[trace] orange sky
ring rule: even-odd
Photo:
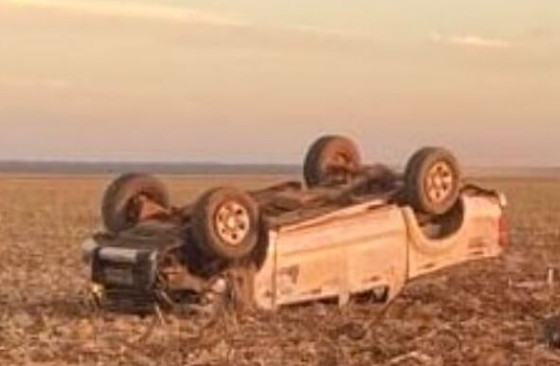
[[[79,159],[257,162],[298,162],[308,143],[321,133],[343,133],[358,137],[368,158],[400,163],[421,144],[446,145],[454,150],[469,165],[560,165],[560,102],[560,2],[555,0],[473,1],[463,4],[441,0],[415,1],[324,1],[201,0],[197,1],[39,0],[0,0],[0,159]]]

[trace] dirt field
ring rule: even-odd
[[[316,304],[283,309],[278,313],[253,314],[237,319],[226,315],[212,322],[202,317],[188,319],[167,315],[161,325],[156,317],[98,314],[90,306],[86,290],[86,275],[80,259],[80,242],[99,227],[98,200],[109,178],[28,178],[4,176],[0,180],[0,365],[31,364],[63,365],[68,364],[101,365],[366,365],[533,365],[560,364],[560,354],[547,350],[539,341],[541,318],[560,311],[560,288],[552,289],[546,285],[547,267],[560,267],[560,180],[503,179],[486,180],[484,184],[502,189],[508,194],[511,204],[508,212],[512,237],[511,247],[503,258],[482,263],[471,263],[415,282],[385,311],[378,305],[362,300],[341,309],[332,304]],[[203,189],[214,185],[233,184],[245,187],[261,186],[277,179],[252,177],[230,178],[167,178],[175,203],[186,202]]]

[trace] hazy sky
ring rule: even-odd
[[[560,0],[476,0],[464,1],[434,0],[296,0],[168,0],[139,1],[99,0],[0,0],[0,159],[147,160],[253,162],[299,162],[308,144],[321,133],[344,133],[358,138],[368,159],[402,163],[419,145],[443,145],[452,148],[467,165],[560,165]]]

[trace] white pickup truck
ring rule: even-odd
[[[507,202],[501,193],[462,183],[460,166],[450,152],[440,148],[422,148],[410,159],[402,175],[380,165],[362,166],[359,151],[351,140],[338,136],[326,136],[315,142],[308,152],[304,166],[305,183],[289,182],[251,192],[225,187],[213,189],[202,195],[194,204],[184,207],[171,207],[165,187],[153,177],[141,174],[127,174],[114,181],[107,189],[103,199],[102,214],[106,229],[83,243],[84,258],[90,269],[93,292],[101,303],[110,308],[134,310],[149,308],[155,304],[174,306],[203,303],[234,288],[244,301],[263,309],[274,309],[281,305],[333,298],[344,304],[352,295],[375,291],[387,300],[395,296],[410,279],[465,261],[498,256],[505,247],[507,236],[503,210]]]

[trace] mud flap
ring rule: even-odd
[[[256,308],[254,293],[254,286],[256,271],[255,265],[251,264],[249,265],[241,265],[233,267],[227,270],[226,277],[229,289],[227,299],[229,303],[225,306],[231,306],[236,312],[241,313],[253,310]]]
[[[406,281],[406,276],[402,273],[396,273],[396,271],[392,271],[392,273],[388,274],[387,278],[389,279],[389,284],[387,289],[387,293],[385,297],[384,302],[391,303],[394,299],[400,295],[405,285]]]
[[[343,267],[343,275],[339,277],[338,281],[339,285],[338,302],[338,307],[342,307],[348,304],[350,300],[351,294],[350,272],[348,258],[345,258],[345,260],[340,262]]]

